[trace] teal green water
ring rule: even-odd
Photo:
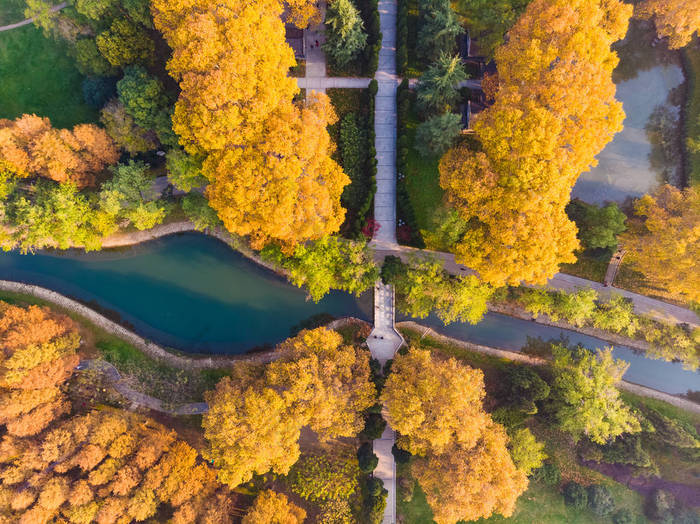
[[[198,233],[172,236],[121,251],[108,251],[92,254],[74,252],[55,254],[44,252],[34,255],[22,255],[16,252],[0,253],[0,278],[37,284],[84,301],[93,301],[100,307],[116,313],[138,333],[161,344],[191,352],[242,353],[252,348],[276,344],[288,337],[292,328],[313,315],[327,313],[337,316],[354,316],[369,319],[373,299],[368,295],[358,299],[340,292],[331,293],[318,304],[306,300],[305,292],[290,285],[284,280],[241,256],[219,241]],[[605,342],[576,333],[496,314],[489,314],[476,326],[459,323],[445,326],[435,318],[419,320],[450,336],[492,346],[518,350],[527,342],[527,337],[558,338],[563,335],[572,343],[580,343],[592,349],[607,346]],[[700,390],[700,375],[682,369],[680,364],[648,359],[625,347],[616,347],[615,355],[631,363],[625,376],[627,380],[672,393],[684,393],[689,389]]]
[[[184,234],[165,238],[125,250],[86,254],[78,252],[55,254],[44,252],[34,255],[21,255],[15,252],[0,255],[0,277],[38,284],[83,301],[95,301],[102,307],[117,313],[141,335],[168,346],[193,352],[242,353],[254,347],[274,344],[288,337],[292,327],[316,314],[327,313],[337,316],[351,315],[366,318],[369,305],[362,308],[358,300],[344,293],[333,292],[317,304],[307,299],[305,292],[292,286],[275,274],[252,263],[219,241],[199,234]]]

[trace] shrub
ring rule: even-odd
[[[599,304],[593,319],[593,323],[596,328],[612,331],[618,333],[624,332],[629,336],[633,336],[637,330],[638,326],[638,322],[634,313],[634,309],[633,304],[630,299],[625,298],[618,294],[612,294],[610,300]]]
[[[182,203],[182,207],[183,211],[187,217],[194,225],[196,230],[202,231],[208,228],[214,228],[221,224],[221,222],[216,211],[210,207],[206,198],[202,195],[198,193],[190,193],[183,198]]]
[[[561,475],[559,467],[556,463],[547,461],[538,469],[534,473],[534,478],[540,482],[550,486],[558,485],[561,481]]]
[[[614,513],[612,517],[613,524],[632,524],[636,521],[633,514],[630,509],[625,508],[621,508]]]
[[[544,459],[548,457],[544,452],[544,443],[537,441],[534,436],[528,428],[523,428],[513,432],[510,438],[509,449],[513,461],[517,468],[529,476],[533,470],[542,466]]]
[[[98,76],[85,77],[82,83],[82,89],[83,97],[87,105],[97,108],[102,108],[107,102],[111,98],[116,95],[116,81],[114,78]]]
[[[319,501],[333,499],[348,499],[358,488],[359,467],[355,455],[347,453],[338,453],[340,454],[304,455],[292,468],[288,477],[290,487],[294,493],[308,500]]]
[[[662,521],[672,519],[673,511],[675,504],[675,500],[672,494],[666,491],[658,489],[654,491],[647,501],[646,510],[649,517],[653,519]]]
[[[365,172],[368,143],[364,125],[359,121],[362,117],[354,113],[348,113],[341,119],[339,145],[343,169],[352,182],[345,188],[341,197],[341,201],[346,209],[358,209],[364,201],[368,188]]]
[[[367,490],[369,495],[365,502],[365,506],[364,511],[368,524],[380,524],[383,520],[384,513],[386,506],[386,498],[389,492],[383,486],[383,482],[379,479],[375,477],[369,477],[367,484]]]
[[[397,11],[396,47],[396,66],[397,74],[402,77],[404,76],[408,62],[408,11],[407,0],[398,0]]]
[[[369,413],[366,417],[365,427],[360,436],[369,440],[375,440],[380,438],[387,424],[380,414],[376,413]]]
[[[611,514],[615,507],[615,505],[613,497],[610,491],[606,486],[600,485],[592,485],[588,487],[588,504],[591,510],[597,515],[602,517]]]
[[[655,469],[656,467],[651,457],[642,447],[642,441],[639,435],[628,435],[620,436],[608,443],[600,447],[602,454],[602,460],[609,463],[624,464],[643,469]]]
[[[537,409],[536,402],[548,398],[550,393],[550,388],[546,382],[540,377],[538,373],[528,366],[516,366],[508,369],[506,378],[508,401],[519,409],[530,415],[537,414]]]
[[[434,116],[423,122],[418,126],[415,137],[414,146],[419,153],[424,156],[442,156],[453,144],[456,138],[460,134],[462,126],[461,121],[461,116],[453,113],[447,113]]]
[[[413,498],[415,487],[415,480],[410,477],[400,477],[398,486],[399,490],[399,497],[405,502],[411,502]]]
[[[373,450],[373,446],[371,442],[366,442],[360,446],[357,453],[359,466],[361,472],[366,473],[371,473],[377,467],[378,463],[378,457],[374,454]]]
[[[401,448],[394,444],[392,447],[392,453],[397,464],[405,464],[409,462],[411,457],[411,453]]]
[[[582,509],[586,507],[588,503],[588,494],[586,489],[581,485],[576,482],[572,481],[564,486],[563,490],[564,502],[568,505],[578,509]]]
[[[659,439],[664,443],[677,448],[697,449],[700,448],[700,442],[694,427],[691,425],[686,426],[681,423],[662,414],[655,410],[647,408],[643,412],[646,418],[652,425],[654,429],[654,436]]]

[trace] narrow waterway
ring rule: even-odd
[[[621,60],[613,75],[617,88],[616,98],[623,103],[625,114],[624,127],[597,157],[598,165],[588,172],[582,174],[572,192],[572,196],[591,203],[602,203],[606,201],[622,202],[629,197],[639,197],[666,182],[680,186],[682,175],[681,132],[679,118],[683,92],[680,88],[684,81],[679,53],[669,51],[665,43],[656,41],[653,27],[647,22],[632,20],[626,38],[614,46]]]
[[[370,294],[357,299],[345,293],[333,292],[317,304],[307,300],[305,292],[290,285],[283,279],[243,257],[216,239],[193,233],[172,236],[123,250],[87,254],[80,252],[57,253],[43,252],[33,255],[22,255],[16,252],[0,253],[0,278],[37,284],[116,313],[138,333],[161,344],[190,352],[242,353],[252,348],[274,344],[287,338],[293,328],[314,315],[326,313],[336,316],[355,316],[369,320],[372,306]],[[497,314],[489,314],[477,325],[453,324],[446,327],[433,318],[418,321],[431,325],[446,335],[487,345],[518,350],[527,342],[527,337],[558,338],[563,334],[572,343],[580,343],[590,348],[606,346],[605,342],[590,337]],[[630,362],[630,368],[625,376],[627,380],[670,393],[685,393],[688,389],[700,390],[700,375],[685,370],[678,364],[648,359],[626,348],[615,348],[617,357]]]

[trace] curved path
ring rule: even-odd
[[[36,18],[32,17],[19,22],[3,26],[0,26],[0,32],[6,31],[21,27],[33,23]],[[50,8],[48,12],[55,12],[59,11],[68,6],[68,2],[65,1],[61,3]]]
[[[98,371],[108,378],[112,383],[112,387],[129,401],[138,406],[143,407],[171,415],[196,415],[205,413],[209,410],[206,402],[186,403],[170,407],[161,400],[138,391],[132,388],[122,377],[117,369],[111,364],[103,360],[96,359],[81,361],[78,370],[88,369]]]

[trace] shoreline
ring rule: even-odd
[[[535,366],[546,365],[548,360],[514,351],[482,345],[458,339],[441,334],[432,328],[413,321],[397,322],[397,328],[412,330],[418,333],[422,333],[421,338],[427,335],[440,342],[446,343],[460,347],[465,350],[519,362],[528,365]],[[618,384],[618,388],[638,395],[663,401],[680,408],[700,414],[700,405],[688,399],[675,395],[623,380]]]

